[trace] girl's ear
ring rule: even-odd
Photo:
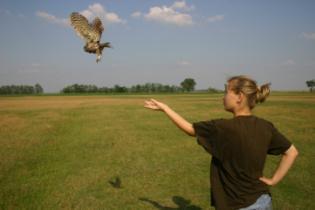
[[[243,102],[245,96],[241,91],[238,95],[237,93],[237,103],[240,104]]]

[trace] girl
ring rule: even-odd
[[[233,210],[237,209],[248,210],[258,209],[265,210],[272,210],[271,193],[270,195],[269,186],[274,186],[285,176],[292,165],[298,153],[295,147],[291,144],[289,140],[278,131],[271,122],[258,117],[252,114],[252,110],[256,103],[264,102],[270,91],[268,83],[258,87],[255,81],[245,76],[236,76],[229,79],[225,87],[225,94],[223,100],[225,110],[235,115],[230,119],[215,119],[208,121],[197,122],[192,124],[188,122],[165,104],[153,99],[145,102],[145,107],[150,109],[163,111],[179,128],[191,136],[196,136],[199,144],[208,152],[212,155],[210,183],[211,183],[211,204],[218,210]],[[282,155],[281,160],[271,179],[262,175],[267,154],[276,155]]]

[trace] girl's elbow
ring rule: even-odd
[[[294,147],[294,155],[296,158],[299,154],[298,150]]]
[[[193,127],[191,127],[191,128],[188,135],[194,137],[196,136],[195,131]]]
[[[192,137],[195,137],[195,133],[189,132],[187,134]]]
[[[298,156],[299,152],[298,151],[294,145],[292,145],[292,151],[290,152],[292,152],[294,156]]]
[[[186,130],[187,135],[194,137],[195,137],[195,131],[192,125],[190,125]]]

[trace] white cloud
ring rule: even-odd
[[[83,10],[85,11],[81,11],[80,14],[81,14],[87,18],[88,19],[92,19],[93,13],[89,10]]]
[[[2,14],[6,16],[15,17],[22,18],[20,19],[25,19],[26,17],[24,14],[20,13],[14,13],[11,11],[7,9],[5,10],[0,9],[0,15],[2,15]]]
[[[37,16],[44,19],[49,22],[60,25],[65,26],[70,26],[69,20],[64,18],[58,18],[53,15],[50,14],[46,12],[41,11],[37,11],[36,13],[36,17]]]
[[[192,64],[190,62],[185,60],[180,60],[182,61],[178,61],[177,64],[177,65],[182,66],[189,66]]]
[[[168,7],[167,6],[163,6],[159,7],[160,6],[151,7],[148,13],[143,16],[148,20],[163,23],[174,24],[180,26],[186,26],[193,25],[192,15],[175,10],[177,9],[183,9],[188,8],[188,7],[185,2],[175,2],[172,6]]]
[[[116,13],[112,12],[108,12],[102,5],[98,3],[94,3],[94,4],[88,6],[88,8],[80,12],[83,15],[88,19],[91,20],[97,17],[101,18],[103,20],[108,23],[120,23],[125,24],[126,22],[126,21],[120,18]]]
[[[115,13],[107,13],[105,17],[107,21],[109,21],[111,23],[125,23],[127,22],[119,18],[119,16]]]
[[[30,74],[37,73],[41,72],[43,67],[42,64],[41,64],[37,62],[32,62],[34,63],[23,64],[17,69],[17,73],[22,74]]]
[[[11,16],[12,14],[12,12],[10,10],[6,9],[1,9],[0,7],[0,14],[3,14],[7,16]]]
[[[189,6],[187,5],[185,1],[176,1],[171,7],[171,8],[176,9],[181,9],[185,11],[190,11],[194,9],[194,6],[193,5]]]
[[[18,17],[23,19],[27,17],[23,14],[21,13],[17,15],[19,16]]]
[[[132,12],[131,17],[136,18],[140,17],[142,15],[141,12],[138,11],[133,13]]]
[[[296,62],[294,60],[290,59],[287,60],[281,63],[281,66],[292,66],[296,64]]]
[[[39,63],[33,62],[35,63],[31,63],[31,67],[40,67],[42,65]]]
[[[311,33],[308,33],[304,32],[303,31],[302,36],[307,39],[315,40],[315,32]]]
[[[112,12],[108,12],[102,5],[98,3],[94,3],[94,4],[88,6],[88,8],[80,12],[81,14],[91,21],[96,17],[100,18],[107,23],[126,23],[126,21],[120,18],[116,13]],[[65,26],[70,26],[70,22],[68,18],[59,18],[53,15],[46,12],[41,11],[37,11],[35,16],[37,16],[44,19],[49,22],[60,25]]]
[[[210,22],[216,22],[224,20],[224,17],[226,16],[222,15],[214,15],[216,16],[211,16],[207,18],[207,21]]]

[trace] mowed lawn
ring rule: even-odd
[[[211,209],[209,203],[209,174],[210,156],[197,144],[195,139],[184,134],[161,112],[143,108],[144,100],[153,97],[166,103],[191,122],[223,117],[228,118],[233,116],[222,109],[222,94],[180,94],[173,95],[61,96],[44,96],[0,97],[0,209],[120,209],[124,210],[153,209]],[[256,107],[255,114],[273,122],[277,128],[295,144],[300,154],[295,164],[283,181],[272,189],[274,209],[279,210],[315,209],[315,163],[315,95],[308,93],[283,93],[279,92],[271,95],[267,102]],[[269,156],[266,163],[265,176],[271,175],[279,161],[280,156]]]

